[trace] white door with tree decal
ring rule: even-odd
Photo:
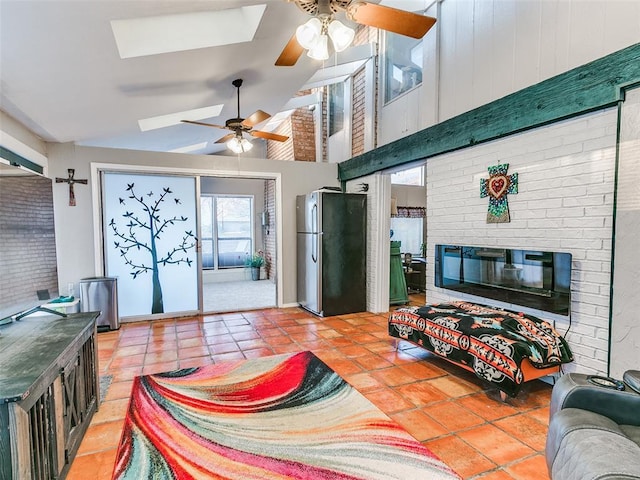
[[[106,274],[118,278],[118,305],[121,317],[129,316],[172,313],[198,310],[198,281],[196,203],[196,180],[192,177],[114,173],[103,173],[104,231]]]

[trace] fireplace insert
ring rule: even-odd
[[[570,311],[570,294],[572,257],[569,253],[453,245],[436,245],[435,266],[435,286],[464,293],[567,316]]]

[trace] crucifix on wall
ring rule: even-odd
[[[518,194],[518,174],[507,175],[509,164],[501,164],[488,167],[489,179],[480,179],[480,197],[483,198],[489,196],[489,202],[486,223],[510,223],[510,218],[507,197],[508,194]]]
[[[69,183],[69,206],[75,206],[76,202],[74,190],[74,184],[78,183],[79,184],[87,184],[89,180],[85,179],[75,179],[74,177],[75,173],[75,169],[68,169],[68,178],[64,178],[56,177],[56,183]]]

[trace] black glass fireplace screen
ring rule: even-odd
[[[435,286],[443,288],[562,315],[569,315],[572,255],[567,253],[451,245],[436,245],[435,266]]]

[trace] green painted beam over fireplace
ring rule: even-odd
[[[403,138],[352,158],[338,165],[339,179],[343,182],[377,172],[492,140],[614,105],[621,99],[621,88],[640,82],[640,42],[626,48],[469,111]]]

